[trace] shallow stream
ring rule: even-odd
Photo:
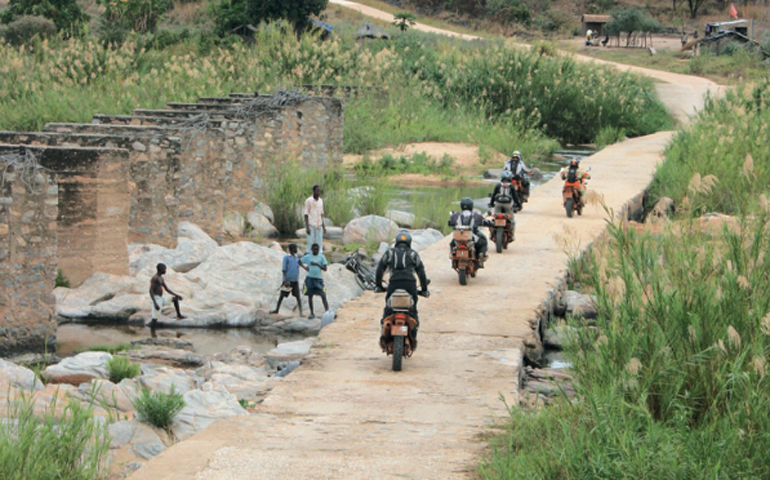
[[[151,331],[148,327],[129,325],[108,325],[62,324],[57,328],[57,356],[70,356],[85,349],[99,345],[111,346],[153,336],[170,330]],[[197,353],[204,355],[228,351],[239,346],[247,346],[258,352],[267,352],[282,342],[298,340],[303,337],[286,338],[262,335],[246,328],[233,328],[231,329],[177,329],[173,331],[194,344]],[[482,211],[487,211],[488,194],[492,192],[496,180],[485,180],[489,185],[448,186],[430,187],[397,187],[391,200],[390,209],[414,212],[416,204],[425,204],[417,196],[429,196],[431,201],[435,206],[443,209],[444,204],[459,204],[459,200],[464,197],[473,198],[478,209]],[[532,181],[532,189],[548,181],[573,157],[583,158],[594,153],[591,149],[578,147],[559,151],[553,158],[535,165],[543,174],[542,180]],[[560,352],[555,352],[549,363],[552,368],[563,368],[563,360],[559,359]],[[490,165],[490,168],[501,168],[503,165]]]

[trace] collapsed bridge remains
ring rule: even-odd
[[[53,350],[55,331],[53,290],[58,268],[74,288],[96,272],[128,275],[128,245],[132,243],[155,243],[171,249],[177,245],[177,225],[180,220],[195,223],[220,243],[225,239],[224,220],[233,211],[245,217],[263,193],[271,169],[292,158],[313,169],[342,164],[343,99],[307,96],[295,91],[279,90],[276,94],[234,93],[227,97],[203,97],[196,103],[168,103],[166,110],[136,109],[129,115],[94,115],[92,124],[48,123],[42,132],[0,132],[0,172],[4,172],[0,189],[0,283],[5,287],[0,296],[0,357],[29,350]]]

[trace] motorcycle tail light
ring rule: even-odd
[[[407,317],[403,314],[397,314],[395,318],[398,320],[405,320],[406,318]]]
[[[463,244],[462,244],[458,246],[460,247],[458,248],[465,250],[463,249],[467,249],[467,246]]]

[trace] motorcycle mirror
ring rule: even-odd
[[[590,171],[591,171],[591,167],[588,167],[587,172]]]
[[[530,163],[530,168],[534,168],[534,163]]]

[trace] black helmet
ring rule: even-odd
[[[395,241],[395,245],[402,243],[411,248],[412,240],[412,238],[408,231],[403,230],[396,235]]]
[[[468,197],[466,197],[461,200],[460,205],[462,210],[473,210],[474,204],[473,200]]]

